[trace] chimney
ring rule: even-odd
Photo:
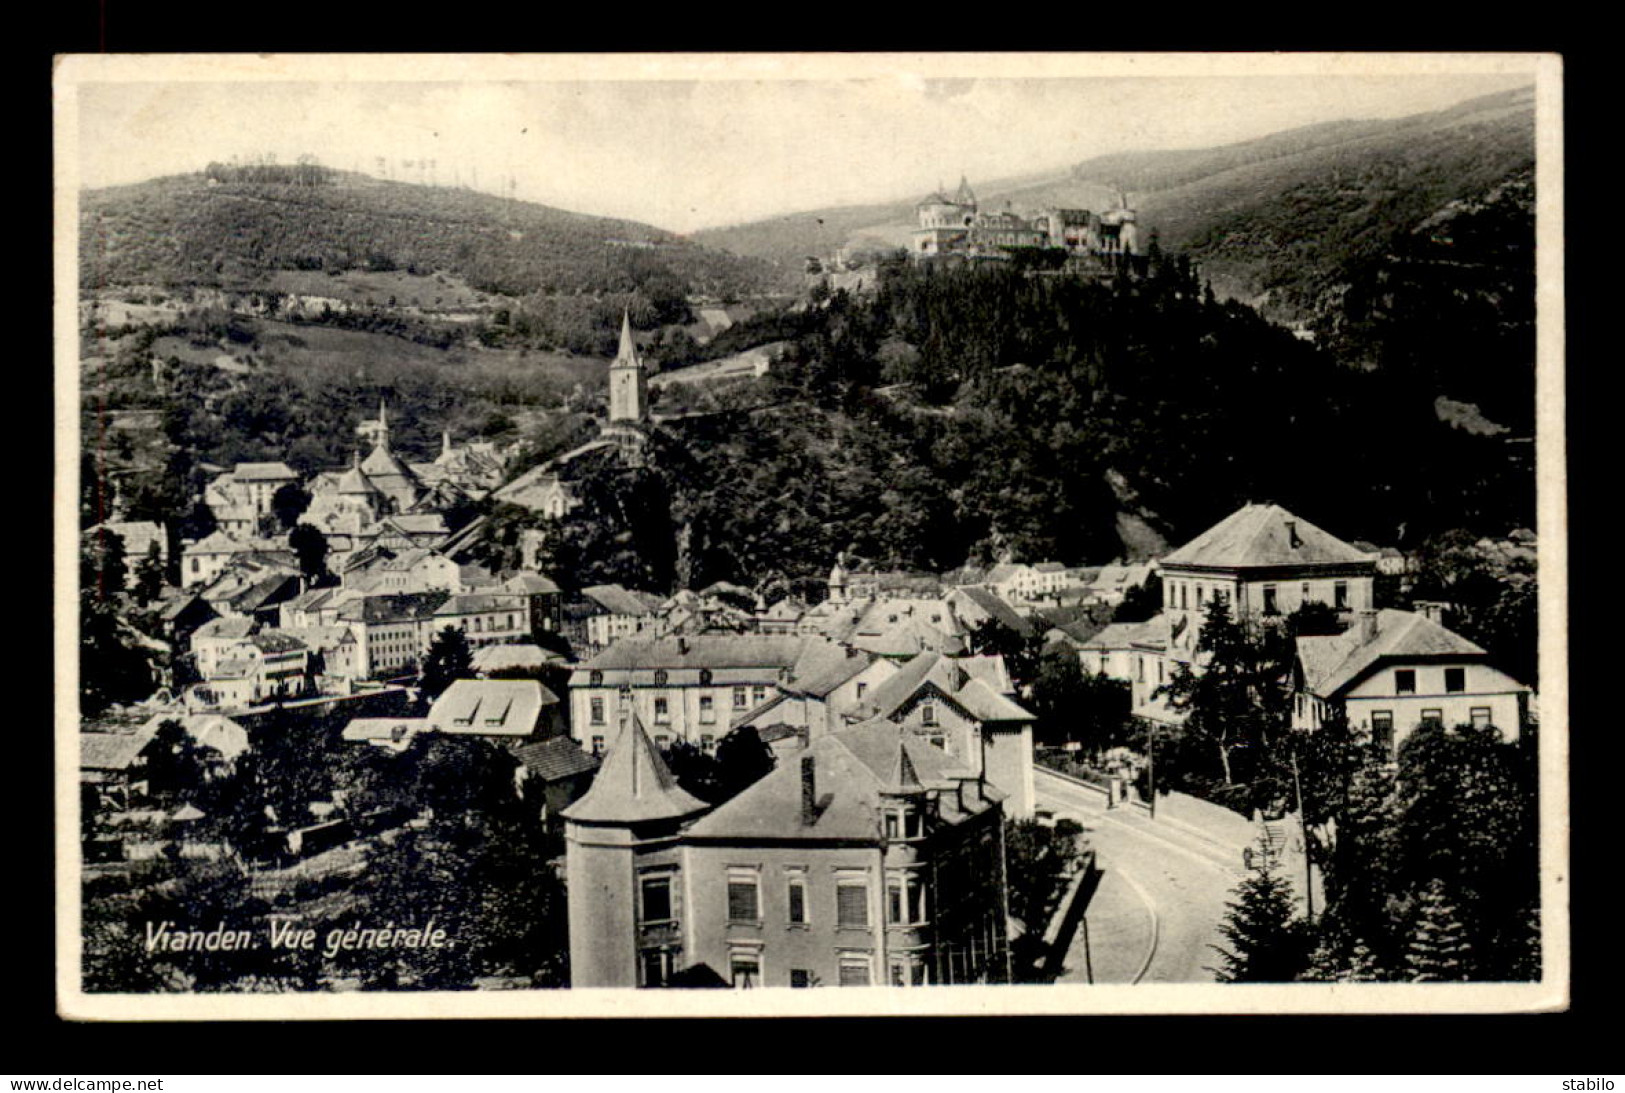
[[[1440,601],[1416,601],[1414,605],[1416,612],[1431,621],[1440,625],[1444,624],[1444,612],[1447,605]]]
[[[681,655],[687,655],[689,650],[687,637],[680,634],[677,639],[678,650]]]
[[[816,821],[817,805],[815,767],[816,757],[806,754],[801,761],[801,818],[803,826],[810,826]]]
[[[1367,644],[1375,640],[1377,633],[1377,610],[1368,608],[1358,612],[1359,620],[1361,644]]]

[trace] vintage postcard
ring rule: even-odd
[[[1028,54],[384,56],[62,56],[55,67],[59,1011],[72,1019],[1536,1011],[1566,1008],[1569,980],[1561,61],[1535,54]]]

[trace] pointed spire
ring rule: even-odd
[[[962,173],[959,189],[956,196],[956,202],[962,205],[976,205],[976,200],[975,196],[969,185],[966,176]]]
[[[442,458],[448,458],[451,454],[451,441],[449,429],[443,429],[442,436]]]
[[[571,822],[626,824],[675,819],[695,815],[708,809],[708,805],[689,794],[680,787],[634,711],[609,750],[588,792],[579,800],[561,813]]]
[[[614,366],[621,367],[639,367],[640,363],[637,356],[635,341],[632,336],[629,319],[629,310],[623,308],[623,319],[618,350]]]

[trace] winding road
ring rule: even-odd
[[[1136,807],[1124,806],[1108,810],[1101,794],[1041,770],[1035,775],[1038,804],[1082,823],[1097,854],[1102,878],[1066,958],[1062,982],[1129,983],[1172,983],[1213,982],[1219,955],[1210,947],[1223,939],[1216,933],[1232,890],[1242,874],[1239,852],[1169,820],[1153,821]]]

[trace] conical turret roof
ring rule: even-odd
[[[687,817],[707,810],[709,806],[686,792],[678,784],[634,712],[611,747],[591,787],[583,797],[561,812],[567,820],[580,823],[630,824]]]

